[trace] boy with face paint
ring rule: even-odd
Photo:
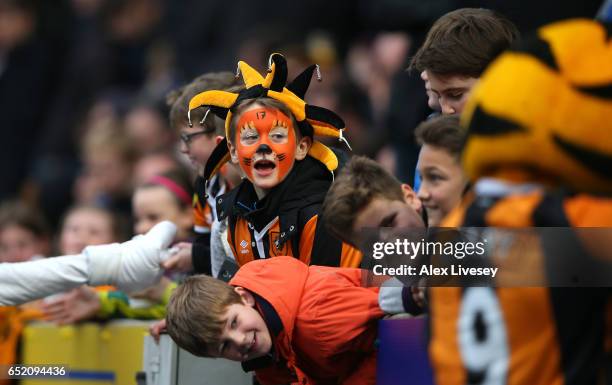
[[[313,139],[314,135],[334,136],[342,140],[343,121],[333,113],[323,108],[306,104],[303,98],[316,66],[311,66],[285,87],[287,71],[285,59],[277,53],[270,57],[270,67],[266,79],[242,61],[238,64],[245,83],[245,89],[238,94],[220,91],[207,91],[195,96],[190,102],[190,112],[201,107],[210,109],[213,113],[226,118],[226,142],[220,144],[207,163],[203,176],[210,178],[229,159],[240,167],[246,178],[233,190],[216,199],[218,220],[228,219],[228,241],[237,262],[241,266],[253,260],[278,256],[292,256],[308,264],[331,266],[359,267],[362,255],[359,251],[329,234],[319,213],[339,162],[335,152]],[[222,279],[229,279],[232,273],[228,272]]]
[[[295,160],[302,160],[311,144],[310,138],[306,137],[301,139],[298,147],[295,131],[291,119],[281,111],[275,108],[265,107],[259,103],[253,103],[242,114],[237,124],[236,136],[234,140],[235,146],[230,144],[230,150],[233,157],[237,157],[241,168],[253,184],[258,197],[263,198],[269,190],[284,180],[293,167]]]
[[[238,188],[219,199],[217,211],[220,217],[228,216],[229,223],[228,239],[238,263],[242,265],[252,260],[290,254],[308,264],[358,267],[362,255],[355,249],[328,234],[318,216],[324,198],[332,182],[332,175],[318,162],[308,155],[313,139],[300,133],[297,123],[288,109],[280,102],[267,98],[258,98],[245,101],[238,105],[230,123],[230,140],[228,144],[232,162],[238,163],[246,178]]]

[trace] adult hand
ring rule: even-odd
[[[47,320],[62,325],[70,324],[95,317],[101,306],[100,300],[96,291],[92,288],[84,285],[50,299],[42,301],[41,309],[45,314]]]

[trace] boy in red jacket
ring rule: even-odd
[[[179,346],[198,356],[220,357],[243,362],[244,370],[254,370],[261,384],[284,384],[296,382],[303,384],[375,384],[376,359],[374,342],[377,334],[377,322],[384,314],[378,303],[379,288],[362,286],[362,269],[309,266],[292,257],[278,257],[270,259],[254,261],[243,266],[228,284],[207,276],[192,276],[175,291],[168,307],[167,320],[168,333]]]

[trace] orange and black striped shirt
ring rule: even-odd
[[[604,375],[605,365],[609,365],[612,311],[610,287],[571,288],[567,287],[542,287],[438,287],[430,289],[429,294],[431,328],[429,351],[437,384],[446,385],[481,384],[536,385],[565,384],[599,384]],[[612,199],[585,195],[564,195],[535,191],[530,193],[493,198],[489,197],[470,198],[447,218],[444,227],[466,226],[471,227],[612,227]],[[544,245],[536,244],[534,269],[546,269],[544,260],[554,261],[554,257]]]

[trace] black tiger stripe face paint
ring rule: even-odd
[[[242,113],[237,123],[236,138],[236,149],[240,162],[240,166],[252,183],[259,188],[268,189],[273,187],[283,181],[292,168],[295,160],[296,144],[295,131],[291,119],[279,110],[274,108],[257,106]],[[261,151],[263,147],[267,151]]]

